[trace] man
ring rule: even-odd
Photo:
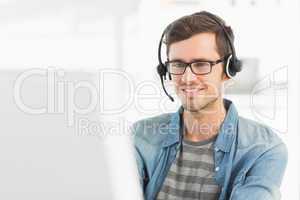
[[[208,12],[203,11],[191,15],[185,16],[171,23],[164,32],[159,47],[159,61],[158,72],[162,81],[167,75],[174,84],[176,93],[182,104],[177,112],[165,114],[136,122],[133,127],[134,140],[137,162],[145,199],[149,200],[156,199],[165,199],[246,200],[267,200],[280,199],[279,189],[287,161],[287,152],[286,147],[279,138],[266,126],[239,116],[233,103],[229,99],[224,99],[222,89],[225,82],[241,70],[241,63],[236,57],[233,45],[233,33],[230,27],[225,25],[222,19]],[[165,36],[168,61],[163,64],[160,55],[162,41]]]

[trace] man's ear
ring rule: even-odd
[[[226,74],[224,71],[222,74],[222,81],[224,81],[224,82],[230,79]]]

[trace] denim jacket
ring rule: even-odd
[[[221,189],[219,200],[275,200],[280,199],[280,192],[279,190],[287,162],[287,150],[285,145],[277,135],[268,127],[257,122],[239,116],[235,107],[230,100],[223,99],[224,105],[227,111],[226,116],[219,130],[214,146],[215,175],[214,179]],[[138,121],[133,126],[133,134],[136,157],[140,180],[145,200],[151,200],[155,199],[162,185],[171,165],[175,158],[178,150],[180,149],[182,139],[181,114],[183,109],[182,107],[175,113],[169,113]]]

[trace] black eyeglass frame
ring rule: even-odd
[[[198,60],[188,63],[176,60],[170,61],[169,60],[165,62],[165,66],[167,67],[167,70],[170,74],[175,75],[183,75],[185,72],[187,67],[190,67],[191,71],[196,75],[205,75],[211,73],[212,69],[212,67],[222,62],[224,62],[225,58],[222,58],[215,61],[203,60]],[[193,71],[192,64],[196,63],[200,63],[198,62],[207,63],[208,63],[210,67],[210,71],[206,73],[196,73]],[[183,64],[185,64],[184,71],[181,73],[180,74],[176,73],[171,73],[169,67],[170,69],[170,63],[177,63],[179,62]]]

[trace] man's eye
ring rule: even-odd
[[[193,63],[193,66],[199,68],[197,67],[201,68],[199,67],[205,67],[209,66],[209,63],[205,62],[195,62],[197,63]]]
[[[172,67],[180,68],[185,67],[185,64],[183,63],[178,63],[180,62],[176,63],[172,63]]]

